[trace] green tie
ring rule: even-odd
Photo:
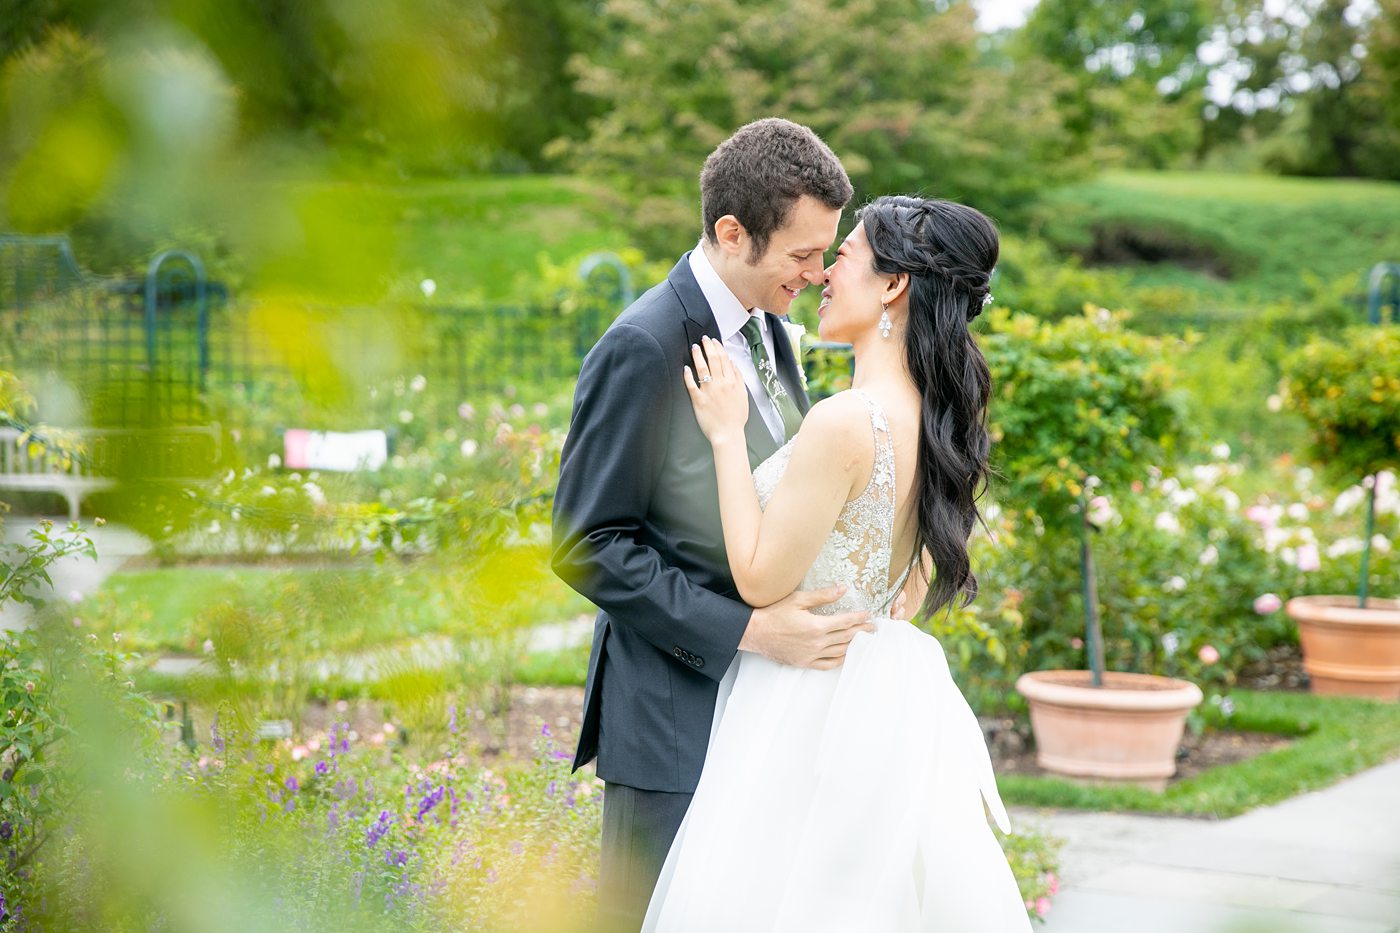
[[[755,317],[751,316],[741,329],[747,340],[755,367],[769,397],[775,406],[782,420],[785,434],[785,440],[790,440],[798,431],[802,417],[796,404],[778,379],[777,371],[764,346],[760,321]]]

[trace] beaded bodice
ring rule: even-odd
[[[874,439],[874,458],[870,482],[858,496],[845,503],[832,530],[798,588],[805,591],[845,583],[848,591],[837,601],[813,611],[824,614],[863,609],[877,615],[886,613],[904,582],[904,573],[893,584],[890,579],[896,511],[895,457],[888,420],[879,404],[863,390],[851,389],[869,410]],[[761,507],[767,507],[788,465],[794,441],[789,441],[755,469],[753,476]]]

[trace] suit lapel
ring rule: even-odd
[[[770,312],[765,312],[773,339],[775,354],[775,365],[781,382],[795,401],[800,412],[805,415],[810,407],[810,402],[804,389],[802,380],[798,370],[800,364],[793,350],[792,343],[783,325],[783,320]]]
[[[720,333],[712,311],[690,268],[688,251],[670,272],[668,281],[679,298],[685,313],[683,324],[687,340],[683,353],[682,365],[692,365],[690,346],[699,344],[701,336],[706,335],[722,343]],[[750,465],[756,466],[777,450],[778,446],[768,430],[751,393],[749,393],[749,415],[745,428],[745,433]],[[799,405],[805,411],[805,395],[800,393],[796,397],[800,399]],[[774,332],[776,337],[782,333],[778,330]]]

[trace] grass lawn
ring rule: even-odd
[[[512,672],[512,682],[523,685],[540,686],[585,686],[591,643],[585,643],[575,647],[556,651],[526,653],[519,657]]]
[[[1094,180],[1059,189],[1042,199],[1043,234],[1062,247],[1085,249],[1093,242],[1093,229],[1108,226],[1146,232],[1168,243],[1192,244],[1210,256],[1225,256],[1233,271],[1224,277],[1168,263],[1133,266],[1135,280],[1144,285],[1173,284],[1221,298],[1270,298],[1298,294],[1307,274],[1329,280],[1354,276],[1358,291],[1364,274],[1378,261],[1400,261],[1400,183],[1188,172],[1113,172]]]
[[[610,217],[603,192],[596,182],[564,175],[519,175],[511,176],[470,176],[457,179],[421,179],[398,182],[333,182],[304,186],[297,191],[309,203],[319,205],[329,217],[346,216],[382,229],[364,232],[375,245],[363,261],[405,289],[416,293],[417,282],[431,278],[437,286],[435,300],[450,303],[468,298],[505,301],[520,293],[538,270],[541,257],[560,263],[590,251],[623,249],[630,244]],[[351,236],[343,261],[350,261],[358,244]],[[335,231],[327,231],[327,242],[337,243]]]
[[[1229,723],[1230,729],[1297,736],[1289,745],[1241,762],[1219,767],[1175,783],[1160,794],[1135,786],[1082,785],[1059,779],[1024,775],[1007,775],[997,778],[1002,795],[1007,804],[1225,818],[1334,783],[1342,778],[1400,755],[1400,705],[1348,698],[1320,697],[1309,694],[1232,690],[1235,711]],[[1213,709],[1209,711],[1219,725],[1218,713]]]
[[[433,635],[470,637],[479,630],[475,614],[493,612],[489,630],[500,631],[568,618],[589,610],[586,602],[549,573],[531,581],[528,594],[489,610],[463,604],[464,590],[442,583],[450,568],[354,566],[335,567],[272,566],[168,567],[125,571],[112,575],[92,597],[70,610],[82,618],[85,629],[103,635],[120,631],[125,647],[149,653],[196,653],[214,628],[210,620],[234,609],[259,619],[281,617],[293,630],[282,634],[306,643],[297,647],[318,654],[365,651]]]

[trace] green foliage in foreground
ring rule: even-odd
[[[1363,699],[1324,697],[1301,693],[1279,693],[1238,690],[1231,693],[1234,710],[1227,718],[1214,706],[1204,708],[1210,727],[1295,736],[1288,745],[1234,764],[1217,767],[1170,785],[1161,795],[1140,787],[1077,784],[1063,779],[1023,775],[1002,775],[997,782],[1007,804],[1215,817],[1224,818],[1332,784],[1345,777],[1400,755],[1400,706]]]
[[[1357,283],[1376,261],[1400,260],[1400,183],[1329,180],[1192,172],[1114,172],[1095,180],[1062,188],[1042,198],[1038,228],[1054,245],[1097,261],[1121,262],[1134,266],[1136,284],[1183,286],[1212,305],[1238,305],[1241,298],[1277,298],[1296,295],[1310,277],[1330,280],[1344,278]]]

